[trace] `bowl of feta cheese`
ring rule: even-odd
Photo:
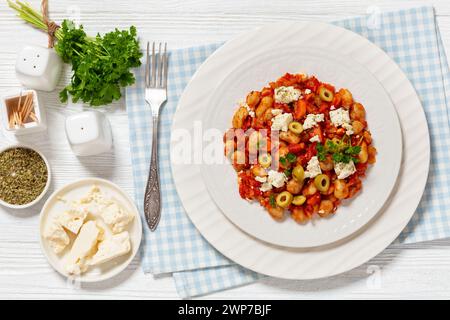
[[[81,282],[94,282],[106,280],[116,275],[125,269],[131,262],[137,253],[142,237],[142,225],[138,211],[132,199],[117,185],[109,181],[98,178],[88,178],[69,183],[56,191],[50,196],[44,205],[40,215],[40,240],[43,251],[51,266],[62,275],[73,278]]]

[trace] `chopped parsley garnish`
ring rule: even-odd
[[[289,153],[286,155],[286,159],[291,163],[295,163],[297,159],[296,155],[291,153]]]
[[[292,153],[288,153],[285,157],[280,157],[279,160],[283,166],[287,166],[289,162],[290,163],[294,163],[298,160],[297,159],[296,155]]]
[[[325,161],[326,160],[326,156],[327,152],[324,145],[323,146],[320,142],[316,144],[316,149],[318,153],[317,155],[319,160],[321,161]]]
[[[352,161],[357,164],[358,160],[355,156],[357,156],[361,150],[361,146],[353,146],[350,144],[343,141],[345,140],[336,140],[338,141],[327,140],[324,146],[319,142],[316,146],[318,159],[321,161],[325,161],[327,154],[333,155],[332,156],[333,161],[336,162],[348,163]]]
[[[276,202],[274,194],[270,194],[269,199],[269,203],[271,206],[271,207],[275,208],[276,206]]]
[[[285,172],[284,173],[286,177],[290,177],[292,173],[292,169],[287,169],[283,171]]]
[[[352,146],[348,147],[345,151],[346,154],[352,155],[356,155],[360,153],[361,149],[361,147],[359,146]]]

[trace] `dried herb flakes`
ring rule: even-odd
[[[43,191],[47,182],[48,176],[47,168],[45,162],[38,153],[30,149],[18,147],[6,150],[0,154],[0,199],[12,205],[21,205],[29,203],[36,199]]]

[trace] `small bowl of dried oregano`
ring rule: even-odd
[[[27,208],[32,206],[41,200],[47,191],[50,185],[51,175],[49,163],[43,154],[34,148],[24,145],[19,144],[10,146],[4,148],[0,148],[0,204],[6,207],[14,209],[20,209]]]

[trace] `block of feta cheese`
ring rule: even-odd
[[[95,221],[87,221],[81,228],[78,236],[74,242],[68,257],[66,266],[66,270],[71,274],[79,275],[87,270],[88,266],[87,262],[87,258],[93,255],[95,250],[96,250],[97,242],[102,238],[103,232],[97,225]]]
[[[274,130],[280,130],[286,132],[288,131],[288,127],[291,122],[293,121],[293,117],[291,113],[282,113],[284,114],[279,114],[272,118],[272,122],[271,129]]]
[[[105,198],[102,193],[100,189],[97,185],[93,185],[88,193],[83,197],[71,203],[72,207],[76,210],[85,210],[89,214],[95,216],[99,216],[103,208],[107,205],[111,203],[111,201]]]
[[[283,187],[286,182],[287,182],[287,178],[284,173],[273,170],[270,170],[268,173],[268,183],[269,183],[276,188],[278,188]]]
[[[323,122],[325,118],[324,119],[324,114],[308,114],[304,122],[303,126],[304,130],[306,130],[316,126],[319,122]]]
[[[125,231],[124,232],[116,234],[111,237],[105,239],[98,244],[98,250],[96,254],[92,258],[89,263],[91,265],[98,265],[109,261],[116,258],[124,255],[131,251],[131,246],[129,232]]]
[[[274,91],[275,102],[280,103],[288,104],[299,99],[301,95],[301,91],[291,86],[285,87],[287,86],[283,86],[276,88]]]
[[[310,160],[307,165],[307,169],[305,172],[304,176],[307,178],[313,178],[322,173],[320,166],[320,163],[317,157],[318,156],[313,156]]]
[[[134,219],[134,215],[123,209],[120,205],[115,202],[111,202],[110,204],[105,206],[101,212],[101,216],[104,222],[109,226],[113,233],[119,233],[123,231],[130,222]]]
[[[87,210],[83,209],[79,210],[71,209],[61,213],[57,216],[57,220],[61,226],[73,233],[77,235],[86,218],[88,213]]]
[[[44,233],[44,237],[48,242],[53,251],[57,254],[61,253],[70,242],[70,239],[66,232],[62,227],[57,221],[52,221],[48,226],[45,231]]]
[[[349,135],[353,134],[353,128],[351,124],[350,116],[349,115],[349,111],[343,108],[338,108],[340,109],[336,109],[329,112],[331,122],[332,122],[334,126],[338,127],[340,126],[347,130],[346,133]]]
[[[334,164],[334,169],[338,179],[344,179],[348,177],[356,172],[356,169],[353,161],[351,161],[348,163],[339,162]]]
[[[314,136],[309,139],[310,142],[319,142],[321,141],[319,136],[317,135]]]

